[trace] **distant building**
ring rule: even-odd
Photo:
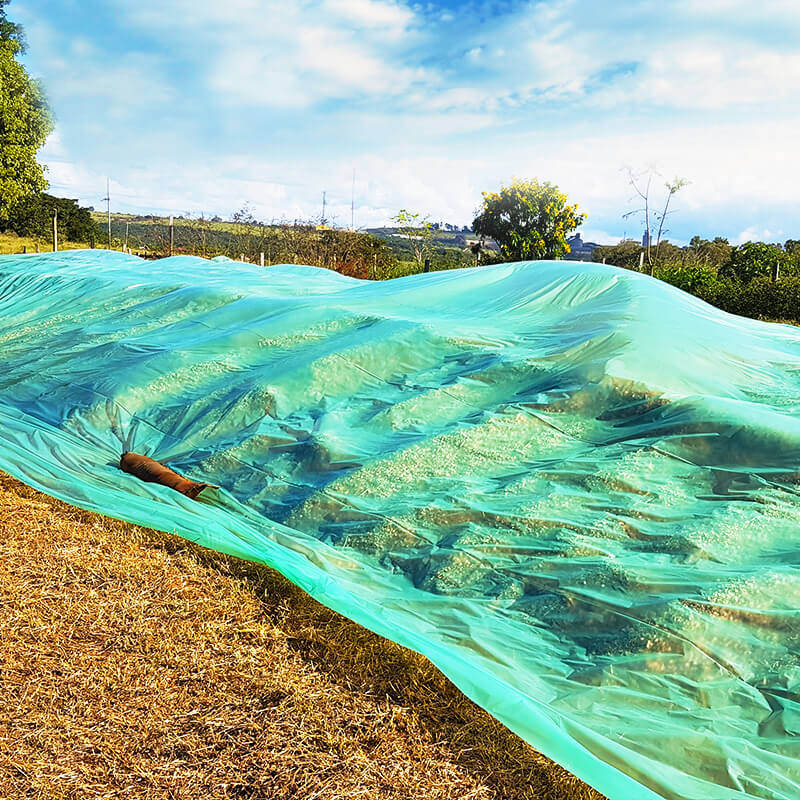
[[[650,244],[651,238],[649,230],[645,230],[642,237],[642,247],[646,248]]]
[[[593,252],[600,245],[597,243],[583,241],[580,233],[577,233],[567,239],[567,242],[570,247],[570,253],[565,256],[570,260],[591,260]]]
[[[465,238],[465,246],[471,248],[480,245],[483,250],[491,250],[497,252],[501,251],[499,245],[492,239],[483,238],[479,239],[475,239]]]

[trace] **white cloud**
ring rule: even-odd
[[[784,238],[784,231],[780,229],[774,231],[766,228],[755,226],[750,226],[736,236],[734,240],[736,244],[742,244],[750,241],[779,242]]]
[[[218,101],[226,105],[243,104],[266,107],[307,108],[326,100],[350,98],[355,94],[384,97],[402,95],[413,85],[434,79],[429,68],[408,65],[404,59],[407,48],[416,41],[414,13],[405,5],[379,0],[325,0],[321,2],[291,3],[280,0],[233,0],[229,3],[173,1],[179,12],[166,18],[160,13],[163,5],[155,0],[141,0],[135,4],[119,3],[120,12],[131,24],[149,32],[155,31],[184,57],[194,62]]]
[[[462,10],[458,25],[446,24],[441,7],[388,0],[118,0],[86,0],[86,15],[113,8],[116,40],[83,24],[69,31],[70,16],[44,0],[29,0],[24,20],[38,68],[53,96],[60,127],[43,152],[60,192],[88,198],[102,196],[107,171],[119,181],[112,193],[122,207],[228,214],[248,199],[263,218],[317,215],[322,188],[338,221],[349,223],[350,170],[356,165],[358,224],[382,224],[402,206],[451,222],[469,223],[482,191],[516,175],[551,180],[588,211],[594,236],[621,235],[631,193],[619,168],[655,163],[666,176],[683,175],[693,182],[676,197],[675,228],[688,218],[720,220],[708,234],[788,230],[788,219],[800,219],[796,188],[800,183],[800,164],[794,156],[799,108],[800,56],[789,44],[800,15],[790,13],[796,1],[764,0],[755,7],[738,0],[667,0],[658,6],[638,0],[603,5],[581,0],[519,4],[505,16],[489,15],[479,24]],[[636,224],[630,221],[625,232],[636,236]]]
[[[403,34],[413,21],[414,16],[412,11],[406,6],[392,2],[382,2],[378,0],[328,0],[325,7],[362,27],[371,28],[381,28],[387,30],[393,36],[398,36]]]

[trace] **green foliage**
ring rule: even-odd
[[[641,256],[643,249],[638,241],[630,239],[621,240],[617,245],[600,246],[595,249],[592,254],[593,261],[598,262],[603,262],[607,264],[633,270],[638,270]]]
[[[5,8],[8,4],[10,0],[0,0],[0,42],[16,42],[18,48],[18,52],[24,51],[25,47],[24,33],[21,27],[7,19]]]
[[[687,247],[681,249],[663,241],[653,275],[730,313],[756,318],[800,322],[800,242],[789,239],[783,247],[753,241],[735,248],[725,239],[719,237],[708,241],[695,236]],[[627,240],[616,245],[598,247],[593,254],[593,260],[638,271],[643,248],[637,241]],[[771,280],[776,263],[780,267],[779,280]]]
[[[705,240],[697,235],[691,239],[687,252],[686,263],[712,271],[716,273],[729,261],[733,248],[725,238],[716,237],[712,240]]]
[[[54,126],[40,83],[31,79],[17,58],[24,50],[24,41],[20,27],[7,19],[4,7],[8,0],[0,0],[0,220],[7,219],[9,212],[23,200],[47,188],[43,167],[36,162],[36,152],[42,146]]]
[[[315,265],[332,269],[357,278],[378,279],[391,276],[397,267],[397,260],[385,242],[369,234],[329,228],[320,230],[313,224],[264,225],[254,220],[251,215],[243,214],[240,218],[248,221],[238,223],[212,222],[207,219],[175,219],[174,236],[176,253],[210,257],[224,255],[237,260],[242,256],[251,263],[260,263],[260,254],[264,253],[266,264],[291,263]],[[129,246],[135,251],[164,255],[169,251],[169,223],[162,218],[127,217],[112,220],[112,235],[115,242],[123,242],[127,230]],[[95,214],[95,219],[104,220],[104,214]]]
[[[0,230],[10,230],[21,236],[50,238],[52,231],[53,210],[58,209],[58,230],[60,239],[78,242],[89,242],[95,237],[100,237],[99,229],[93,220],[89,209],[79,207],[76,200],[56,197],[43,193],[39,193],[13,207],[6,220],[0,220]]]
[[[729,261],[720,271],[720,276],[735,279],[746,284],[760,277],[769,278],[779,273],[785,266],[792,272],[795,265],[792,258],[786,254],[784,250],[776,245],[759,242],[748,242],[732,250]]]
[[[757,277],[747,284],[732,280],[716,280],[700,288],[696,293],[698,297],[730,313],[756,318],[791,321],[800,324],[800,276],[788,276],[775,281],[762,277]]]
[[[688,247],[680,248],[667,241],[662,241],[657,251],[651,251],[654,256],[653,266],[655,271],[668,269],[674,270],[706,271],[715,276],[719,269],[726,265],[734,248],[729,245],[726,239],[718,237],[713,240],[705,240],[695,235]],[[615,245],[597,247],[593,253],[593,260],[638,271],[640,262],[646,262],[646,248],[635,240],[625,240]]]
[[[426,257],[430,256],[433,237],[433,226],[428,217],[415,212],[410,212],[402,208],[392,219],[397,226],[399,231],[408,241],[417,263],[421,265]]]
[[[800,240],[788,239],[784,244],[784,250],[790,258],[792,258],[796,263],[800,264]]]
[[[685,291],[699,296],[704,291],[718,281],[714,273],[706,268],[696,265],[690,265],[682,266],[672,265],[654,269],[654,276]]]
[[[568,234],[582,224],[587,215],[578,212],[578,205],[567,205],[567,197],[549,182],[541,183],[536,179],[529,181],[515,179],[509,187],[501,186],[500,192],[483,192],[483,205],[473,223],[473,230],[477,235],[494,239],[498,244],[506,260],[557,259],[570,251],[566,239]]]

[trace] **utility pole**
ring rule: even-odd
[[[355,231],[354,224],[354,202],[355,180],[355,168],[353,168],[352,180],[351,197],[351,231]]]
[[[322,208],[321,225],[325,225],[325,219],[326,197],[326,191],[322,191]]]
[[[107,192],[106,197],[101,199],[107,202],[107,220],[108,242],[108,249],[111,249],[112,244],[111,235],[111,227],[110,204],[110,180],[111,179],[107,178]]]

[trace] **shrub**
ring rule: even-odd
[[[21,236],[48,238],[52,235],[52,222],[54,209],[58,209],[58,227],[59,235],[62,239],[78,242],[88,242],[98,234],[98,229],[91,216],[90,210],[79,206],[77,200],[57,197],[44,193],[40,193],[14,206],[3,226],[3,230],[12,231]]]

